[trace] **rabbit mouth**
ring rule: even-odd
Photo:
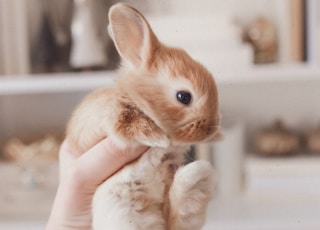
[[[221,139],[223,135],[221,133],[219,128],[216,128],[214,132],[206,138],[203,142],[211,142],[216,141]]]
[[[216,135],[219,133],[219,126],[215,124],[211,125],[213,124],[208,125],[206,120],[202,119],[204,120],[200,120],[194,121],[190,123],[190,122],[182,126],[174,132],[173,139],[174,139],[179,142],[195,143],[198,142],[206,142],[212,140],[214,140]]]

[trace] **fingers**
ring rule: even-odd
[[[69,146],[67,141],[65,140],[64,140],[60,147],[59,156],[59,167],[60,177],[60,181],[63,180],[63,177],[68,174],[67,173],[72,166],[73,166],[75,161],[77,160],[77,156],[69,151]]]
[[[114,143],[111,138],[106,138],[100,142],[76,160],[73,169],[72,176],[75,181],[82,187],[84,186],[89,189],[95,189],[99,185],[126,164],[132,161],[138,157],[147,150],[147,147],[141,146],[134,148],[119,149]]]
[[[97,144],[92,148],[81,156],[79,157],[69,151],[68,141],[64,141],[60,149],[60,177],[61,179],[48,224],[49,228],[48,229],[57,229],[55,223],[64,223],[64,220],[70,226],[70,217],[72,221],[75,217],[79,218],[83,221],[91,223],[91,208],[92,198],[98,186],[104,181],[126,164],[140,156],[140,155],[148,149],[142,146],[135,148],[119,149],[110,138],[106,138]],[[78,220],[76,224],[80,224]]]

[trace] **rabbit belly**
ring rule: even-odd
[[[116,175],[112,182],[108,181],[101,185],[94,196],[93,211],[93,229],[96,230],[127,230],[150,229],[152,228],[161,230],[165,228],[166,224],[162,214],[161,205],[163,201],[163,197],[160,197],[164,186],[159,185],[156,187],[158,191],[146,192],[147,189],[141,188],[134,180],[126,182],[124,174],[131,172],[127,172],[121,171],[121,173]],[[154,196],[159,195],[159,198]]]
[[[162,230],[167,229],[167,222],[169,202],[169,191],[173,178],[172,168],[177,167],[181,164],[181,159],[183,159],[183,153],[167,154],[168,149],[154,148],[150,148],[139,160],[125,167],[118,172],[101,185],[96,192],[93,201],[93,229],[96,230],[139,230],[151,229],[156,230]]]

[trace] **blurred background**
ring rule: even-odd
[[[223,139],[213,144],[195,145],[191,156],[195,159],[207,159],[214,165],[217,175],[217,194],[209,207],[207,224],[204,229],[256,230],[263,229],[297,229],[305,230],[320,229],[320,106],[320,3],[316,0],[197,0],[171,0],[147,1],[130,0],[126,1],[141,11],[146,17],[160,40],[169,45],[181,47],[206,66],[213,74],[219,87]],[[69,116],[74,108],[87,93],[97,88],[112,85],[121,61],[107,32],[107,14],[109,7],[119,1],[113,0],[0,0],[0,229],[43,229],[50,210],[58,182],[57,153]]]

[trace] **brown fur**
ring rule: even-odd
[[[141,136],[151,137],[152,135],[159,136],[163,135],[163,131],[155,124],[153,120],[146,116],[136,105],[124,102],[119,102],[122,109],[118,115],[118,119],[115,125],[115,130],[119,135],[124,136],[129,139],[134,140]],[[141,127],[145,127],[142,130]]]
[[[103,125],[108,122],[104,116],[103,110],[109,107],[110,105],[109,101],[114,97],[111,95],[112,89],[99,89],[88,95],[77,108],[73,113],[72,117],[68,124],[67,128],[66,137],[70,145],[70,149],[75,153],[79,155],[83,153],[92,147],[104,138],[107,137],[107,133],[102,129]]]
[[[112,194],[121,201],[130,201],[132,208],[138,213],[146,215],[159,212],[165,221],[166,229],[180,229],[186,223],[187,219],[198,218],[191,227],[184,229],[195,229],[203,223],[205,207],[211,197],[212,188],[210,171],[208,167],[204,169],[193,166],[180,167],[183,162],[182,152],[186,150],[190,144],[210,140],[219,135],[218,91],[212,75],[199,63],[195,61],[183,50],[166,46],[160,43],[145,18],[137,11],[131,7],[120,3],[110,10],[109,17],[111,24],[111,30],[119,55],[131,65],[124,69],[114,88],[98,90],[87,96],[75,111],[68,125],[67,136],[73,152],[80,154],[86,151],[104,138],[111,135],[119,146],[123,147],[141,144],[151,146],[150,150],[136,161],[122,168],[137,173],[146,168],[148,173],[152,173],[160,176],[159,188],[164,188],[161,201],[155,200],[152,195],[147,193],[148,184],[141,178],[136,178],[129,181],[120,182],[113,187]],[[189,91],[193,97],[190,105],[181,104],[176,98],[176,92],[182,90]],[[193,195],[199,197],[199,208],[195,210],[196,214],[188,209],[188,204],[192,203]],[[196,181],[191,187],[185,180],[189,172],[186,167],[194,168],[191,175]],[[186,209],[187,215],[181,215],[182,208]],[[113,176],[121,178],[121,171]],[[102,185],[108,187],[108,181]],[[198,176],[198,172],[204,175]]]

